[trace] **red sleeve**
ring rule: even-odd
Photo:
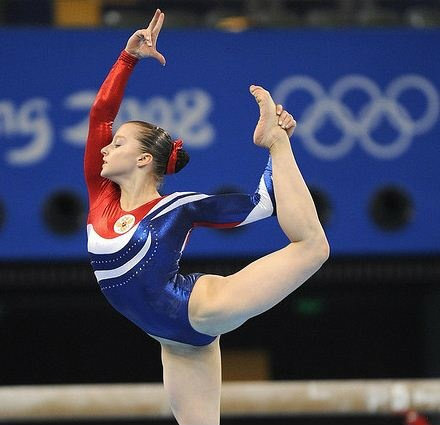
[[[125,86],[138,59],[129,54],[123,50],[99,90],[90,112],[89,121],[89,129],[85,151],[84,164],[84,168],[85,178],[89,194],[90,207],[98,196],[102,187],[104,182],[108,182],[108,180],[100,176],[102,165],[102,158],[101,149],[111,142],[112,138],[112,124],[117,114],[123,97]]]

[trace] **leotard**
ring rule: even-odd
[[[197,273],[184,276],[179,273],[179,262],[190,233],[197,226],[224,228],[240,226],[275,214],[275,202],[272,183],[270,158],[262,176],[257,191],[253,194],[208,195],[194,192],[176,192],[153,200],[131,211],[124,211],[120,205],[120,190],[118,185],[100,176],[102,161],[101,149],[112,141],[112,125],[118,111],[126,84],[137,60],[123,50],[100,89],[90,112],[89,130],[86,147],[84,164],[86,182],[89,194],[89,212],[87,224],[88,250],[93,270],[102,292],[113,307],[147,333],[154,336],[197,346],[209,344],[215,337],[197,332],[191,325],[188,318],[188,302],[193,286],[201,274]]]

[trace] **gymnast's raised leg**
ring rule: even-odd
[[[274,191],[277,205],[277,213],[279,224],[291,243],[285,247],[252,263],[242,270],[230,276],[224,277],[209,275],[202,276],[196,283],[191,296],[189,306],[189,315],[192,325],[197,331],[211,335],[218,335],[233,330],[250,318],[259,314],[274,306],[297,288],[320,268],[329,256],[329,247],[323,230],[319,221],[314,203],[296,163],[286,131],[278,125],[278,118],[276,114],[276,107],[269,92],[258,86],[251,86],[250,90],[255,97],[260,109],[260,118],[254,133],[254,143],[269,149],[272,158]]]

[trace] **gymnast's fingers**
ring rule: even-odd
[[[286,128],[286,124],[288,123],[290,114],[286,111],[284,110],[279,117],[278,122],[278,123],[282,128]]]
[[[152,32],[155,37],[157,37],[162,27],[164,20],[165,15],[163,14],[165,13],[161,12],[158,19],[156,24],[153,28]]]
[[[296,121],[292,115],[290,114],[289,113],[286,119],[285,118],[284,124],[286,128],[295,127],[296,125]]]
[[[279,115],[281,114],[283,110],[283,106],[281,104],[277,104],[276,107],[276,114]]]
[[[158,21],[161,14],[161,12],[159,8],[157,9],[156,9],[155,13],[149,24],[147,28],[151,30],[155,27]]]
[[[286,129],[287,134],[289,138],[292,136],[297,124],[295,118],[294,120],[293,116],[290,116],[291,118],[288,123]]]

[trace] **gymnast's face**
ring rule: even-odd
[[[129,178],[134,172],[148,163],[151,155],[142,153],[140,147],[140,143],[137,139],[137,129],[135,124],[128,123],[121,126],[114,135],[112,142],[101,150],[103,157],[103,162],[101,176],[109,179],[117,183],[121,182],[121,179]]]

